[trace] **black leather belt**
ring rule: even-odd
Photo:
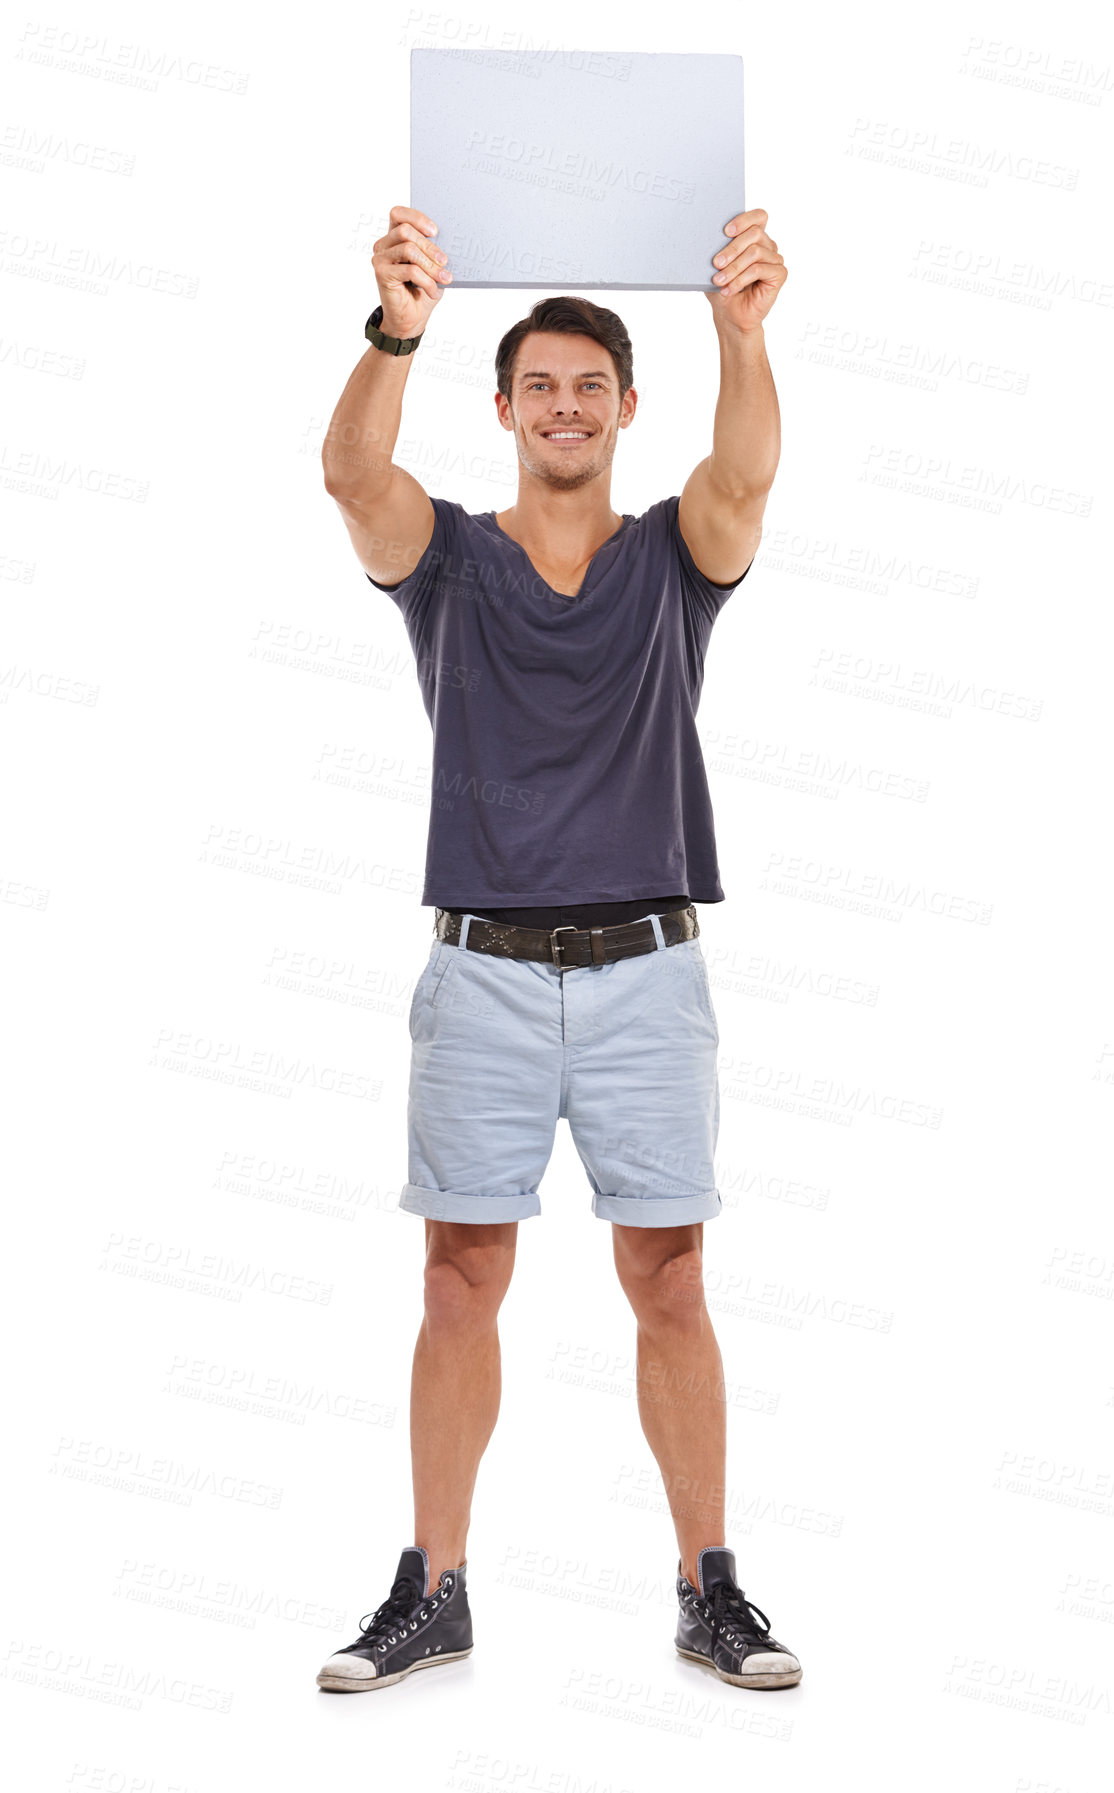
[[[586,967],[635,956],[657,949],[657,938],[649,919],[601,927],[579,928],[568,925],[551,930],[496,922],[474,915],[470,921],[465,949],[507,957],[555,964],[560,969]],[[657,916],[666,947],[698,937],[700,928],[694,904],[684,909],[667,912]],[[461,915],[437,907],[434,920],[434,933],[447,944],[460,944]]]

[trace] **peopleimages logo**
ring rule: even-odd
[[[15,58],[65,69],[153,92],[162,79],[175,79],[184,85],[243,95],[247,91],[249,75],[144,44],[122,42],[103,34],[88,33],[51,23],[26,22]]]
[[[470,151],[481,151],[488,159],[468,164],[484,172],[495,172],[499,161],[511,163],[517,171],[543,180],[543,172],[608,188],[620,184],[626,191],[693,204],[694,187],[673,175],[608,160],[601,162],[590,153],[574,147],[559,149],[546,142],[530,141],[477,128],[470,132],[466,147]]]
[[[462,772],[455,773],[451,778],[439,767],[435,773],[434,796],[440,798],[439,807],[452,807],[452,802],[443,800],[459,797],[470,797],[491,805],[541,812],[546,793],[515,786],[491,777],[481,782],[474,776],[466,778]]]

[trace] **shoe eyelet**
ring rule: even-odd
[[[379,1652],[383,1652],[387,1648],[386,1644],[380,1644],[378,1647]]]
[[[413,1619],[410,1623],[409,1628],[412,1631],[417,1628],[417,1621]]]

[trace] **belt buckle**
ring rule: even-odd
[[[560,943],[556,942],[556,933],[563,931],[578,931],[574,924],[564,924],[550,931],[550,938],[552,961],[558,969],[564,969],[561,959],[557,956],[560,949]]]

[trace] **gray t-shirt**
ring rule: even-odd
[[[677,525],[678,496],[658,501],[639,517],[624,514],[622,525],[595,553],[575,598],[555,592],[490,512],[470,514],[454,501],[433,497],[433,538],[409,576],[385,589],[399,606],[415,655],[420,688],[433,731],[430,817],[422,904],[445,907],[542,905],[647,898],[682,890],[695,902],[722,902],[711,802],[696,723],[706,648],[717,615],[738,582],[718,585],[698,571]]]

